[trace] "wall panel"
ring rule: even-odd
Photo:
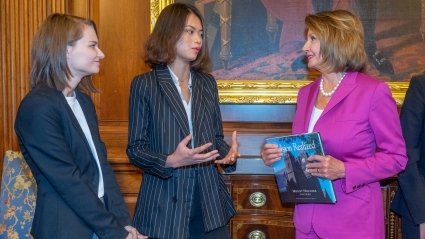
[[[29,89],[28,79],[30,51],[31,41],[38,26],[45,17],[53,12],[65,12],[66,8],[65,0],[30,0],[26,1],[20,0],[0,0],[0,83],[0,89],[1,93],[0,98],[1,109],[0,116],[1,125],[0,129],[1,139],[0,149],[1,155],[8,149],[19,150],[17,140],[13,128],[14,119],[20,101]],[[3,158],[1,156],[0,164]]]
[[[149,1],[127,1],[123,4],[112,1],[100,1],[99,8],[99,23],[100,45],[106,56],[101,65],[101,71],[96,82],[102,92],[96,95],[96,100],[99,112],[99,120],[106,126],[119,122],[124,122],[125,126],[128,118],[128,103],[130,82],[135,75],[149,69],[144,66],[142,58],[143,47],[146,38],[149,33]]]

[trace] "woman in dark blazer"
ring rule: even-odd
[[[175,3],[165,8],[159,16],[154,29],[146,44],[146,61],[153,69],[149,72],[135,77],[131,85],[130,99],[129,140],[127,151],[130,161],[145,172],[135,210],[134,224],[137,229],[150,237],[167,239],[206,238],[229,238],[229,233],[226,225],[235,213],[232,201],[216,164],[222,164],[225,171],[234,170],[236,160],[238,156],[236,132],[233,133],[232,146],[227,145],[223,138],[223,133],[216,82],[212,76],[206,73],[209,64],[203,20],[198,10],[190,5]]]
[[[425,239],[425,73],[412,78],[404,100],[400,115],[403,133],[406,143],[408,158],[408,164],[404,172],[400,174],[398,178],[399,184],[399,188],[390,208],[402,217],[402,225],[403,239]]]
[[[99,71],[99,61],[104,58],[104,54],[98,47],[98,41],[95,23],[90,20],[63,14],[52,14],[43,23],[35,35],[32,45],[32,65],[30,79],[32,89],[22,101],[16,117],[15,128],[23,154],[37,182],[37,193],[36,208],[31,230],[31,234],[38,239],[68,238],[76,239],[108,238],[112,239],[123,238],[143,238],[131,224],[131,220],[112,170],[107,161],[106,148],[100,138],[96,113],[91,98],[79,89],[83,89],[89,92],[96,92],[89,76]]]

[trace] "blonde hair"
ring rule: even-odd
[[[323,67],[330,72],[353,71],[364,71],[367,63],[367,56],[364,45],[364,34],[362,24],[357,16],[350,12],[345,10],[337,10],[333,11],[326,11],[308,15],[305,19],[306,30],[309,30],[315,33],[320,42],[320,53],[323,59]]]

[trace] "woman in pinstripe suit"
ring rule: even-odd
[[[192,238],[231,238],[226,225],[235,213],[233,204],[222,177],[217,168],[219,163],[225,172],[234,170],[236,160],[239,155],[235,131],[233,133],[231,147],[224,141],[216,81],[212,76],[206,73],[210,65],[210,61],[207,50],[203,20],[198,10],[191,5],[176,3],[166,7],[159,16],[155,27],[146,44],[145,62],[153,69],[149,72],[135,77],[131,85],[130,99],[129,140],[127,151],[130,161],[145,172],[135,210],[134,223],[137,229],[151,238],[181,239]]]

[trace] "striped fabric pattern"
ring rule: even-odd
[[[154,238],[188,238],[189,213],[192,205],[191,200],[195,192],[200,194],[204,224],[207,231],[226,225],[232,216],[236,213],[231,199],[223,179],[216,166],[213,162],[204,163],[197,165],[187,166],[174,169],[165,167],[165,162],[168,155],[173,153],[180,141],[189,134],[189,128],[187,116],[180,97],[166,66],[160,66],[155,69],[142,75],[136,76],[132,82],[130,96],[129,141],[127,153],[131,162],[145,172],[136,206],[134,218],[134,224],[140,232]],[[196,147],[209,142],[213,144],[207,151],[217,149],[222,157],[226,156],[230,147],[223,139],[223,130],[219,106],[217,86],[215,80],[212,76],[192,70],[192,105],[193,139]],[[226,171],[234,170],[235,166],[226,167]],[[195,181],[200,186],[195,187]]]

